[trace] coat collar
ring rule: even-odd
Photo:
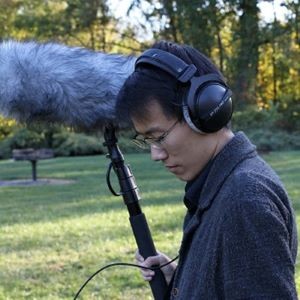
[[[190,181],[186,184],[185,189],[184,203],[190,212],[193,213],[198,209],[199,196],[202,190],[207,178],[213,163],[213,160],[210,160],[205,167],[200,173],[194,180]]]

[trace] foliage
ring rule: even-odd
[[[66,128],[58,127],[51,127],[47,128],[43,127],[25,127],[15,131],[15,132],[0,142],[0,158],[10,158],[13,149],[36,148],[34,149],[43,148],[52,148],[57,156],[89,155],[94,154],[102,154],[104,150],[103,149],[101,140],[94,136],[90,136],[78,133],[72,132]]]
[[[153,42],[149,35],[138,39],[141,29],[150,27],[155,39],[165,39],[192,45],[210,57],[224,73],[234,93],[234,100],[236,108],[244,111],[241,118],[236,115],[244,130],[245,121],[254,113],[246,111],[249,104],[257,107],[272,124],[268,130],[272,132],[272,126],[277,127],[278,141],[291,130],[296,136],[300,129],[300,58],[300,37],[299,28],[300,2],[296,0],[288,0],[281,3],[287,12],[284,20],[277,19],[275,12],[273,20],[267,22],[263,20],[259,5],[263,0],[198,1],[132,0],[127,19],[136,19],[137,25],[123,23],[115,17],[108,0],[51,0],[47,1],[37,0],[2,0],[0,4],[0,38],[5,39],[9,38],[22,39],[36,39],[40,41],[56,40],[73,46],[77,45],[107,52],[138,53]],[[0,138],[2,155],[11,149],[10,143],[24,144],[26,133],[21,134],[14,140],[9,136],[20,129],[14,122],[0,119]],[[65,153],[84,153],[77,143],[69,141],[65,146],[69,149],[71,144],[78,150],[65,150]],[[120,137],[120,141],[128,151],[134,151],[127,138]],[[254,138],[263,136],[249,125],[248,131]],[[271,110],[273,106],[278,110],[278,120],[271,121],[273,117]],[[49,144],[53,133],[49,132],[46,144]],[[139,17],[129,14],[136,8]],[[38,136],[33,137],[33,143],[37,142]],[[99,151],[92,147],[88,152]],[[266,125],[264,121],[260,128]],[[63,153],[62,148],[58,153]]]
[[[158,39],[162,38],[192,45],[213,59],[225,74],[234,92],[235,105],[240,109],[250,104],[256,104],[260,106],[275,104],[279,102],[288,106],[292,106],[300,101],[300,86],[299,75],[300,69],[299,50],[299,19],[300,1],[286,1],[281,5],[286,7],[288,11],[285,21],[278,21],[275,17],[273,22],[264,22],[258,4],[263,1],[234,0],[226,1],[177,1],[149,0],[145,1],[137,0],[132,2],[132,7],[136,7],[143,12],[146,19],[152,26],[155,38]],[[143,5],[146,1],[149,5]]]
[[[245,130],[245,129],[260,128],[270,129],[274,128],[279,121],[282,117],[282,116],[274,105],[271,109],[260,109],[255,106],[249,106],[246,110],[233,112],[233,119],[232,123],[234,128],[239,128]]]
[[[58,126],[42,127],[44,126],[32,126],[21,128],[12,132],[4,139],[0,143],[0,158],[10,158],[13,149],[36,148],[53,148],[55,156],[66,156],[89,155],[102,154],[107,152],[107,148],[103,146],[104,139],[102,133],[95,134],[88,134],[71,131],[70,129]],[[118,144],[124,153],[129,153],[144,152],[146,151],[141,150],[134,145],[131,140],[134,134],[132,130],[123,130],[117,133]]]
[[[68,156],[85,155],[102,154],[106,151],[102,145],[102,142],[96,137],[78,133],[71,132],[61,132],[63,133],[58,133],[53,136],[54,141],[53,142],[53,147],[55,155],[60,156]]]
[[[113,15],[109,8],[106,0],[67,0],[63,1],[55,0],[44,1],[40,0],[26,0],[22,1],[14,0],[5,0],[0,2],[0,38],[6,39],[10,38],[21,39],[34,39],[44,41],[55,40],[73,46],[79,46],[109,52],[113,51],[126,52],[129,50],[139,51],[141,44],[136,40],[135,35],[130,28],[119,26],[118,21]]]
[[[283,108],[292,107],[300,103],[300,83],[299,78],[300,72],[299,47],[300,45],[296,38],[296,34],[288,23],[283,24],[275,20],[272,24],[267,24],[262,30],[264,40],[260,47],[260,59],[257,80],[258,78],[257,89],[257,101],[260,106],[265,106],[267,107],[273,104],[280,104]]]
[[[259,46],[260,42],[259,29],[259,14],[258,1],[250,1],[244,0],[242,1],[231,1],[234,2],[238,2],[238,7],[240,11],[238,21],[235,25],[235,30],[232,37],[232,41],[235,51],[230,59],[231,83],[233,89],[235,102],[239,108],[251,104],[255,103],[256,81],[259,57]],[[256,38],[253,38],[253,33],[257,33]]]
[[[280,120],[280,124],[278,124],[279,126],[284,128],[290,131],[300,131],[300,101],[294,100],[296,101],[291,101],[289,105],[285,105],[283,102],[283,104],[279,106],[279,111],[282,115],[282,119]]]
[[[26,128],[21,128],[21,129],[17,131],[14,135],[9,137],[1,142],[0,143],[0,157],[3,158],[7,158],[11,156],[11,153],[13,149],[35,148],[42,148],[46,147],[45,142],[45,140],[42,135],[34,131],[29,130]]]
[[[232,123],[234,131],[240,130],[245,131],[257,146],[259,150],[265,151],[276,150],[300,149],[300,121],[299,117],[300,113],[299,106],[292,106],[292,111],[288,108],[284,108],[279,105],[274,105],[268,108],[261,108],[259,109],[255,106],[249,106],[246,110],[234,112]],[[101,154],[106,153],[106,149],[103,145],[103,134],[93,135],[89,135],[73,132],[66,128],[58,127],[31,127],[27,128],[23,128],[9,132],[7,138],[0,141],[0,158],[9,158],[13,149],[18,148],[40,148],[49,147],[53,149],[56,156],[67,156],[84,155]],[[142,150],[136,147],[131,141],[134,134],[133,130],[123,130],[117,133],[118,143],[124,153],[148,152],[148,150]]]
[[[11,119],[3,118],[5,117],[0,116],[0,141],[4,139],[14,132],[19,127],[15,121]]]
[[[0,299],[72,299],[79,288],[88,277],[101,267],[112,262],[133,262],[136,245],[129,225],[128,214],[121,199],[110,194],[105,182],[105,176],[108,160],[103,156],[91,156],[72,158],[58,158],[41,161],[39,165],[40,178],[49,178],[75,180],[71,185],[12,187],[0,187]],[[141,205],[146,216],[157,248],[172,257],[176,256],[180,246],[183,217],[185,213],[185,208],[182,202],[184,184],[168,173],[158,164],[150,162],[147,154],[125,156],[126,161],[130,163],[143,199]],[[137,268],[115,267],[98,274],[83,291],[80,299],[152,299],[149,284],[143,281]],[[277,152],[264,156],[279,174],[285,184],[294,205],[298,222],[298,232],[300,228],[300,192],[299,188],[300,174],[300,157],[299,152]],[[30,165],[24,162],[1,161],[0,176],[1,180],[17,179],[30,177]],[[297,264],[296,271],[296,280],[298,292],[300,292],[300,270]]]
[[[233,116],[232,124],[235,131],[240,130],[245,131],[249,137],[254,143],[260,151],[267,151],[295,149],[300,149],[300,122],[295,122],[292,130],[289,126],[290,122],[286,122],[287,114],[285,111],[280,111],[277,105],[267,109],[259,109],[253,105],[246,110],[235,112]]]
[[[118,144],[121,150],[124,154],[131,153],[136,153],[149,152],[149,150],[147,149],[142,149],[138,147],[132,142],[132,138],[134,137],[135,133],[134,131],[129,129],[130,130],[123,130],[117,133],[116,135],[118,140]]]

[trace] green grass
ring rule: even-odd
[[[73,179],[75,183],[67,185],[24,187],[0,187],[0,299],[72,299],[80,286],[91,274],[104,265],[114,262],[133,262],[134,253],[136,248],[129,223],[127,210],[121,198],[112,196],[106,186],[105,177],[108,161],[104,156],[89,156],[91,157],[59,158],[38,162],[38,178]],[[140,189],[142,198],[141,205],[146,215],[157,248],[173,257],[180,246],[182,221],[185,211],[182,201],[184,183],[179,181],[163,169],[162,165],[151,162],[147,154],[126,155],[126,161],[130,163]],[[152,295],[148,284],[142,280],[137,269],[121,267],[106,270],[89,283],[82,293],[81,299],[152,299]],[[300,152],[279,152],[264,156],[278,172],[284,182],[293,201],[299,225],[300,209]],[[21,179],[30,178],[31,172],[29,162],[0,161],[0,180]],[[297,263],[297,287],[300,292],[300,265]],[[117,188],[116,180],[113,180],[115,188]]]

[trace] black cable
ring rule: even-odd
[[[89,277],[80,288],[76,294],[74,298],[74,300],[76,300],[82,291],[88,283],[90,281],[98,274],[104,270],[111,267],[118,266],[127,266],[139,268],[144,269],[152,270],[154,271],[162,268],[170,264],[176,260],[178,259],[179,255],[167,263],[160,266],[154,267],[146,267],[135,264],[129,263],[121,263],[123,262],[118,263],[114,263],[107,265],[102,268],[98,270]]]
[[[123,194],[121,193],[115,192],[115,191],[111,184],[110,177],[111,172],[113,165],[114,164],[110,163],[108,169],[107,168],[106,179],[107,185],[109,189],[114,196],[120,196]]]

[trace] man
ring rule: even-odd
[[[118,96],[117,109],[119,117],[132,122],[137,134],[134,141],[142,147],[146,145],[150,147],[152,159],[163,163],[168,170],[180,179],[186,181],[184,202],[187,208],[187,212],[184,222],[182,243],[180,248],[178,265],[172,263],[162,269],[169,286],[166,299],[297,299],[294,277],[297,243],[296,227],[292,208],[285,190],[276,174],[257,154],[256,149],[242,132],[234,134],[229,128],[228,123],[232,115],[231,93],[218,69],[202,54],[190,47],[162,41],[156,44],[138,58],[134,73],[127,79]],[[145,259],[137,252],[136,257],[139,264],[147,267],[164,264],[171,260],[163,253]],[[144,280],[151,280],[154,274],[152,270],[142,270]]]

